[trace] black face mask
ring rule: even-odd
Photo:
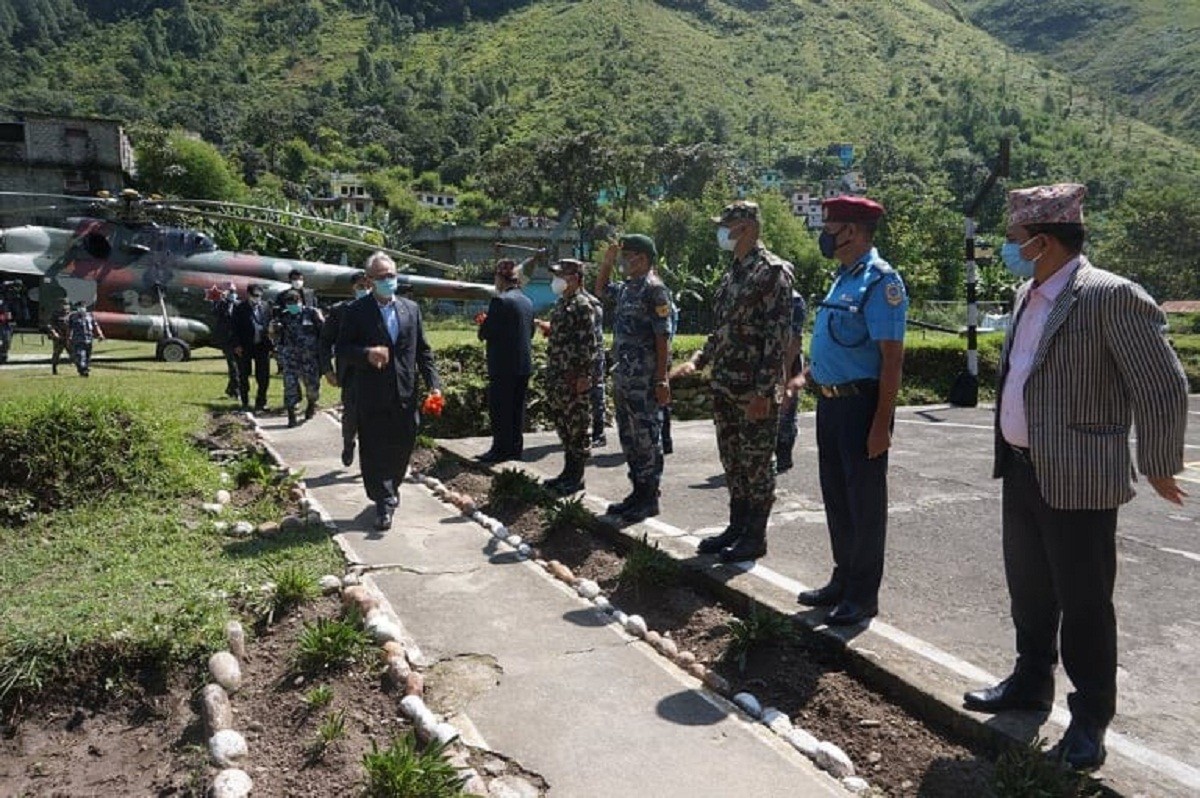
[[[823,257],[829,259],[833,259],[838,247],[835,235],[824,231],[819,235],[818,242],[819,249]]]

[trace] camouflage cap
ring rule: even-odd
[[[655,243],[651,237],[641,234],[629,234],[621,237],[620,242],[620,247],[622,250],[646,254],[649,258],[651,262],[657,260],[657,251]]]
[[[720,215],[711,217],[711,221],[719,225],[724,225],[734,221],[745,219],[757,222],[759,221],[759,205],[753,201],[738,200],[724,207]]]
[[[577,259],[563,259],[547,267],[552,274],[560,276],[569,276],[578,275],[582,276],[587,265]]]

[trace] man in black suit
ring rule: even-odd
[[[320,371],[332,387],[340,387],[343,407],[341,425],[343,440],[341,459],[344,466],[349,467],[353,462],[357,432],[357,412],[355,406],[354,386],[347,380],[348,364],[341,358],[335,358],[337,341],[343,316],[347,308],[356,300],[368,296],[371,292],[371,284],[364,271],[355,273],[353,284],[354,298],[337,303],[330,310],[321,331],[320,352]]]
[[[346,380],[355,386],[355,411],[361,446],[360,461],[365,491],[376,507],[376,529],[385,530],[391,527],[393,513],[399,502],[399,486],[406,473],[417,435],[419,408],[416,382],[419,375],[433,395],[440,395],[440,382],[431,349],[424,335],[420,310],[412,300],[396,297],[397,269],[393,259],[379,251],[367,259],[366,272],[372,283],[372,294],[351,302],[342,315],[336,350],[338,360],[346,365]]]
[[[496,296],[491,299],[487,313],[478,330],[478,338],[486,342],[489,383],[488,398],[492,438],[491,448],[477,458],[480,462],[493,463],[509,459],[519,459],[522,453],[527,389],[532,367],[531,341],[534,328],[532,302],[521,290],[521,267],[514,260],[504,259],[496,264],[495,277]]]
[[[270,358],[272,346],[268,331],[272,316],[262,298],[263,291],[261,285],[251,285],[248,289],[247,301],[237,304],[231,312],[233,350],[238,360],[239,393],[242,410],[249,410],[249,379],[252,366],[257,386],[257,393],[254,408],[257,412],[265,410],[270,378]]]

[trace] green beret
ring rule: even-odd
[[[640,234],[623,235],[620,240],[620,247],[622,250],[646,254],[652,263],[657,260],[657,250],[653,239],[648,236]]]

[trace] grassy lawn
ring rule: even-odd
[[[259,487],[237,493],[223,520],[277,521],[285,511],[286,483],[273,482],[259,460],[249,459],[227,466],[232,482],[222,483],[220,469],[192,440],[206,429],[210,409],[233,407],[223,396],[224,362],[211,350],[201,350],[190,364],[160,364],[145,359],[154,353],[150,343],[108,342],[98,345],[91,378],[79,378],[68,363],[53,377],[46,365],[0,367],[0,430],[21,429],[22,420],[34,415],[63,422],[37,427],[38,455],[68,463],[97,454],[79,450],[81,444],[102,450],[107,461],[117,460],[131,476],[121,490],[98,488],[83,501],[36,515],[22,525],[9,514],[0,514],[0,596],[0,705],[11,688],[30,688],[66,667],[68,652],[101,651],[115,660],[152,656],[166,664],[197,656],[221,640],[224,622],[262,601],[259,586],[286,572],[299,570],[316,577],[341,570],[341,556],[325,531],[315,528],[270,540],[224,538],[198,506],[242,478]],[[90,412],[114,410],[133,419],[130,424],[111,424],[83,443],[85,425],[67,423]],[[49,349],[28,335],[13,348],[16,355],[48,355]],[[0,480],[0,502],[19,495]],[[281,389],[275,380],[273,399]]]

